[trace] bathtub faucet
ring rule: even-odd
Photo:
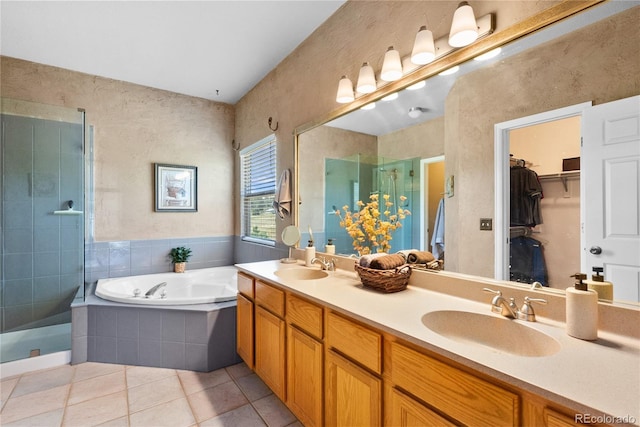
[[[150,298],[154,296],[159,290],[165,287],[166,287],[167,283],[166,282],[162,282],[154,286],[145,293],[145,298]],[[160,295],[163,297],[164,297],[164,295]]]

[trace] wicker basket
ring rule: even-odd
[[[358,274],[363,285],[376,290],[387,293],[397,292],[406,289],[412,271],[410,266],[406,264],[391,270],[380,270],[363,267],[356,263],[355,265],[355,269]]]

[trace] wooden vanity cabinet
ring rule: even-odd
[[[237,298],[237,316],[236,339],[237,352],[249,368],[253,370],[254,366],[254,280],[252,277],[242,273],[238,273],[237,280],[238,293]]]

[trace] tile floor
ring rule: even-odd
[[[206,373],[169,369],[119,365],[87,362],[73,366],[69,365],[28,373],[2,380],[0,384],[1,400],[0,423],[3,427],[18,426],[106,426],[183,427],[200,426],[204,427],[217,426],[250,427],[254,426],[297,427],[303,426],[296,418],[259,378],[243,363]]]

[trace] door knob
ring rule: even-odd
[[[594,246],[590,248],[590,253],[596,255],[598,255],[602,253],[602,251],[601,247],[597,246]]]

